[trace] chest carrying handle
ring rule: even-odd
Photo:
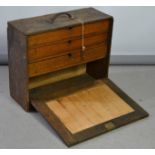
[[[50,19],[50,23],[54,23],[54,22],[59,16],[63,16],[64,15],[68,17],[70,19],[74,19],[74,18],[71,14],[66,12],[61,12],[63,13],[59,13],[55,15],[54,16],[54,17]]]
[[[50,23],[53,24],[56,19],[60,16],[64,15],[68,17],[69,19],[73,20],[73,19],[78,21],[81,25],[82,30],[82,34],[80,35],[82,35],[82,39],[80,40],[82,40],[81,44],[82,50],[81,49],[81,54],[83,57],[83,52],[84,52],[86,48],[85,46],[85,42],[84,33],[85,29],[84,22],[80,19],[72,17],[74,16],[72,15],[71,14],[66,12],[62,12],[62,13],[55,14],[53,17],[53,18],[50,19]]]

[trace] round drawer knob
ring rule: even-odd
[[[70,40],[67,41],[69,45],[70,44],[73,42]]]
[[[69,53],[68,56],[69,58],[73,58],[73,54],[71,53]]]
[[[69,25],[68,30],[72,30],[73,28],[74,27],[70,26]]]

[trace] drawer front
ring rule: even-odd
[[[82,41],[80,37],[79,39],[71,40],[69,40],[62,42],[54,44],[51,44],[47,46],[42,46],[37,48],[29,49],[28,52],[28,57],[29,63],[42,60],[48,57],[53,57],[64,54],[65,53],[72,50],[81,49],[82,43]],[[88,37],[85,38],[84,41],[85,46],[89,48],[89,46],[105,42],[106,40],[107,42],[108,34],[109,33],[100,33],[102,34],[95,35]]]
[[[85,63],[91,61],[106,57],[107,53],[107,44],[106,46],[107,43],[103,44],[101,44],[96,47],[98,48],[92,48],[88,50],[87,50],[84,52],[83,53],[81,57],[81,61]]]
[[[28,37],[28,47],[36,47],[38,45],[51,42],[54,42],[67,39],[70,38],[76,37],[77,36],[81,36],[82,32],[82,27],[81,25],[77,25],[79,26],[68,27],[61,29],[53,31],[51,31],[39,34],[33,35]],[[100,21],[92,23],[85,24],[84,27],[84,32],[85,36],[87,34],[101,32],[107,32],[109,29],[109,24],[110,24],[109,20],[103,20],[105,21]]]
[[[85,63],[90,61],[102,58],[106,56],[107,50],[107,45],[105,44],[100,44],[96,46],[95,46],[92,48],[86,50],[85,52],[81,53],[81,50],[77,50],[77,51],[60,56],[54,57],[56,58],[46,59],[46,60],[34,63],[31,63],[28,65],[29,77],[32,77],[44,74],[58,70],[68,67],[73,66],[79,64]]]
[[[29,64],[28,67],[29,73],[29,77],[33,77],[39,75],[40,75],[54,71],[70,66],[74,65],[79,63],[81,58],[80,57],[80,52],[78,51],[79,52],[75,52],[71,54],[70,53],[65,55],[49,59],[46,59],[46,60],[35,63]]]

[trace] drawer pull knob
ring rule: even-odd
[[[73,27],[69,26],[71,27],[68,27],[69,30],[73,29]]]
[[[71,53],[69,53],[68,56],[69,58],[73,58],[73,54]]]
[[[68,40],[68,44],[71,44],[73,42],[70,40]]]

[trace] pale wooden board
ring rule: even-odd
[[[60,98],[56,100],[50,100],[46,102],[46,104],[52,112],[56,113],[55,114],[61,121],[72,134],[76,133],[94,126],[124,115],[130,113],[134,111],[134,109],[132,108],[122,99],[107,85],[102,81],[98,81],[95,85],[84,90],[79,91],[73,94],[63,97]]]

